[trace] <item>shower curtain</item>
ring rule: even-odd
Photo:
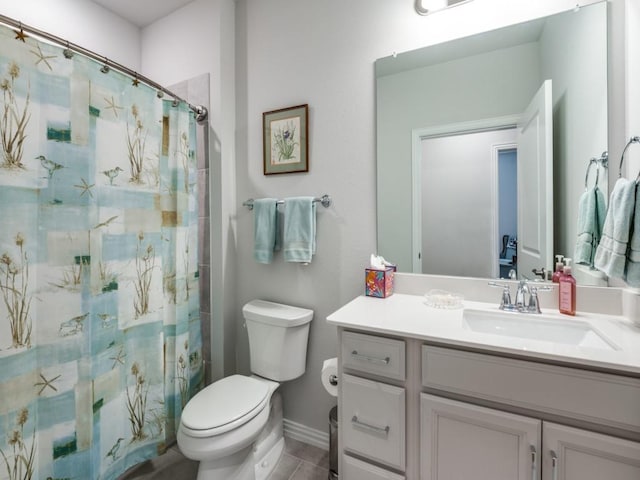
[[[195,119],[187,104],[161,98],[154,89],[85,57],[38,40],[13,29],[0,27],[0,439],[0,479],[113,479],[134,464],[162,453],[174,439],[182,407],[203,381],[199,305]]]

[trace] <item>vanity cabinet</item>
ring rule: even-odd
[[[440,480],[463,479],[486,480],[640,480],[640,378],[617,371],[594,371],[571,365],[545,363],[531,357],[515,357],[488,350],[467,350],[456,345],[432,344],[416,338],[384,335],[339,327],[339,472],[341,480]]]
[[[421,480],[467,479],[484,480],[640,480],[640,443],[541,420],[421,393]]]
[[[424,345],[422,349],[422,386],[445,395],[459,395],[471,401],[457,401],[430,394],[421,393],[421,480],[441,480],[453,478],[540,480],[640,480],[640,443],[581,428],[570,427],[546,419],[555,418],[574,423],[587,422],[593,429],[616,429],[640,432],[640,380],[636,378],[474,352]],[[483,401],[501,405],[506,409],[518,409],[531,414],[521,415],[474,404]]]

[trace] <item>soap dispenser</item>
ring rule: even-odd
[[[576,279],[572,276],[571,259],[566,257],[562,273],[559,278],[559,309],[560,313],[570,315],[575,315],[576,309]]]
[[[563,272],[563,266],[564,268],[563,259],[563,255],[557,255],[555,256],[556,260],[555,269],[552,276],[552,282],[555,283],[559,283],[559,279]]]

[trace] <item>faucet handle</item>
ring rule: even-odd
[[[488,282],[488,285],[494,287],[501,288],[503,289],[499,309],[504,310],[512,307],[512,305],[509,285],[507,284],[496,282],[490,281],[492,282]]]
[[[527,311],[531,313],[538,313],[538,314],[542,313],[540,308],[538,296],[538,291],[549,291],[553,290],[553,286],[541,286],[533,287],[533,285],[530,289],[530,293],[529,302],[528,306]]]

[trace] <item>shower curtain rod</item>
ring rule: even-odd
[[[17,29],[17,35],[27,33],[43,38],[66,48],[64,52],[65,57],[70,58],[71,50],[102,63],[106,69],[105,74],[111,67],[133,78],[134,79],[158,90],[158,96],[160,97],[165,94],[172,97],[177,101],[186,103],[189,107],[195,113],[197,122],[204,122],[208,116],[208,112],[206,107],[201,105],[193,105],[159,84],[133,70],[85,48],[49,33],[24,24],[12,18],[0,14],[0,23],[3,23],[14,29]]]

